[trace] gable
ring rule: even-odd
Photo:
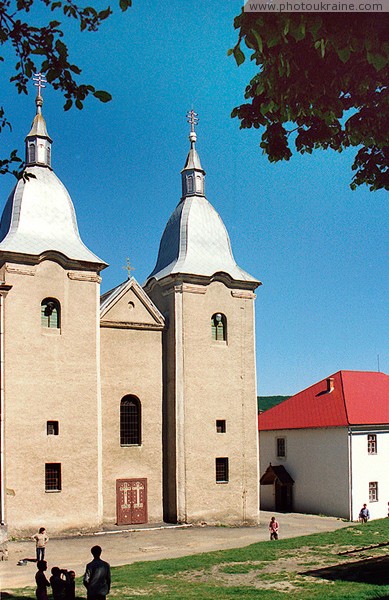
[[[100,323],[102,327],[112,327],[158,329],[163,329],[164,325],[164,318],[150,299],[135,280],[132,278],[101,297]]]

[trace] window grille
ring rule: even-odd
[[[60,328],[60,305],[59,301],[53,298],[47,298],[42,301],[41,306],[41,323],[42,327],[51,328]]]
[[[277,457],[280,458],[285,458],[286,456],[286,442],[285,438],[281,437],[283,438],[277,438]]]
[[[59,433],[59,425],[58,421],[47,421],[47,435],[58,435]]]
[[[369,502],[377,502],[378,500],[378,482],[369,482]]]
[[[228,458],[226,457],[222,457],[220,458],[216,458],[216,482],[219,483],[225,483],[229,481],[229,473]]]
[[[369,434],[367,438],[368,440],[368,454],[377,454],[377,435],[375,434]]]
[[[217,433],[225,433],[226,431],[226,421],[224,420],[216,420],[216,429]]]
[[[141,407],[139,399],[134,396],[126,396],[121,400],[120,409],[120,443],[122,446],[133,445],[141,445]]]
[[[211,333],[213,341],[227,341],[227,320],[224,314],[220,313],[217,313],[212,316],[211,321]]]
[[[61,463],[45,463],[45,491],[61,491]]]

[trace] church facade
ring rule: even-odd
[[[191,112],[190,150],[182,174],[182,196],[163,233],[156,265],[142,288],[133,277],[100,296],[101,273],[107,264],[84,245],[79,235],[74,207],[66,189],[51,167],[51,141],[42,112],[42,98],[38,90],[35,119],[26,140],[26,173],[11,193],[5,205],[0,223],[0,360],[1,444],[0,519],[12,535],[28,533],[43,525],[51,532],[97,529],[103,525],[169,522],[223,524],[257,524],[259,516],[259,494],[254,327],[254,291],[261,283],[239,267],[234,259],[223,221],[204,195],[205,174],[196,149],[195,114]]]

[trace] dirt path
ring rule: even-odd
[[[47,546],[46,555],[49,570],[54,566],[75,570],[77,576],[82,575],[86,563],[91,559],[90,548],[97,543],[103,548],[102,558],[114,566],[132,563],[138,561],[172,558],[210,551],[242,547],[268,539],[268,524],[271,514],[275,515],[280,524],[280,537],[289,538],[309,534],[335,530],[348,525],[337,518],[297,514],[282,514],[261,512],[261,523],[258,527],[242,528],[218,527],[189,527],[165,526],[157,528],[148,527],[124,532],[115,531],[99,532],[93,535],[64,538],[52,538]],[[34,558],[35,550],[33,541],[14,541],[9,543],[9,560],[0,563],[0,576],[1,590],[5,591],[19,587],[32,586],[36,569],[35,562],[29,562],[24,566],[17,566],[19,559]]]

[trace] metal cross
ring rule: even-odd
[[[128,278],[129,280],[131,277],[131,271],[134,271],[135,269],[135,268],[131,266],[130,260],[127,256],[126,261],[126,265],[122,268],[126,270],[127,270]]]
[[[199,121],[198,114],[193,111],[195,110],[191,109],[192,110],[188,111],[186,116],[187,118],[187,122],[190,123],[191,127],[191,131],[193,132],[195,131],[195,127],[198,123]]]
[[[38,73],[33,75],[34,84],[38,89],[38,96],[41,96],[41,90],[46,87],[45,84],[46,83],[47,83],[45,76],[40,73]]]

